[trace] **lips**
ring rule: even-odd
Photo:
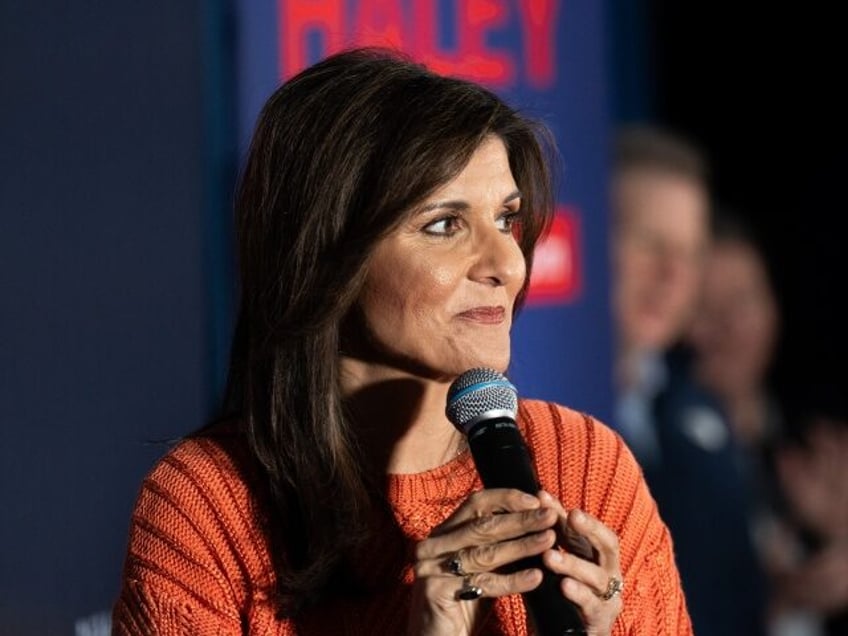
[[[505,308],[501,306],[483,306],[476,307],[460,313],[458,317],[462,319],[483,324],[500,324],[505,320],[506,316]]]

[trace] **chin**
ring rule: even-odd
[[[438,355],[439,351],[431,351],[425,356],[416,359],[408,358],[405,366],[420,375],[431,378],[443,380],[447,378],[453,379],[473,368],[488,368],[504,374],[507,369],[511,358],[511,351],[509,345],[495,346],[491,343],[477,343],[469,342],[464,344],[457,342],[452,345],[452,352],[441,348],[442,356]]]
[[[652,320],[644,320],[639,324],[634,326],[632,336],[632,341],[640,343],[640,348],[659,349],[665,348],[671,343],[676,335],[675,330],[667,321],[654,319]]]
[[[501,373],[505,373],[508,368],[510,360],[510,354],[508,351],[504,353],[488,353],[484,355],[476,356],[473,358],[469,358],[467,365],[463,371],[473,368],[489,368]]]

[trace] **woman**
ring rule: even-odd
[[[685,634],[691,631],[668,536],[633,459],[617,436],[591,418],[552,404],[523,400],[518,414],[545,491],[532,496],[505,489],[482,489],[464,439],[444,416],[450,382],[472,366],[506,370],[510,353],[510,326],[526,287],[534,245],[551,214],[552,200],[544,132],[480,86],[436,75],[392,52],[360,49],[331,56],[282,85],[262,111],[244,172],[237,206],[242,295],[228,390],[228,416],[170,451],[145,480],[134,514],[121,594],[113,612],[116,633],[325,634],[527,634],[529,627],[520,594],[538,586],[543,575],[537,567],[510,572],[506,566],[527,555],[542,555],[547,568],[562,576],[561,594],[577,603],[589,634]],[[554,546],[557,533],[585,535],[598,557],[591,562]]]

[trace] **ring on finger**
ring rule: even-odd
[[[449,558],[446,564],[448,571],[455,576],[466,577],[470,574],[464,569],[461,558],[460,551],[457,551]]]
[[[471,575],[467,574],[463,576],[463,583],[460,589],[456,593],[456,599],[463,601],[470,601],[479,599],[483,594],[482,588],[471,583]]]
[[[597,595],[602,600],[607,601],[611,599],[615,596],[621,594],[624,588],[624,581],[620,578],[615,576],[611,576],[608,581],[606,591]]]

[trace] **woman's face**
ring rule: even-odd
[[[525,261],[514,234],[513,224],[518,220],[521,198],[509,166],[507,152],[499,138],[491,137],[484,141],[458,176],[434,193],[375,248],[358,305],[366,333],[356,345],[365,360],[381,368],[399,370],[438,379],[452,379],[472,367],[485,366],[504,372],[510,359],[510,333],[514,303],[525,279]]]

